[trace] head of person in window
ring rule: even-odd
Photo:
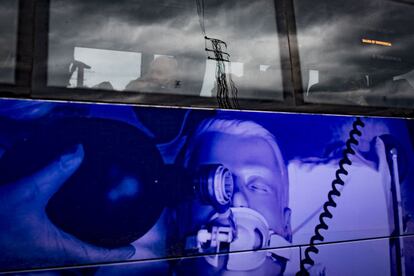
[[[177,221],[177,248],[181,246],[184,255],[195,254],[202,254],[206,257],[201,257],[181,260],[175,267],[178,274],[196,273],[202,275],[210,275],[218,273],[222,275],[238,275],[246,273],[260,273],[258,275],[275,275],[282,274],[286,267],[289,257],[276,250],[264,250],[268,248],[275,248],[289,245],[291,241],[290,212],[288,205],[288,181],[287,170],[278,145],[273,135],[262,126],[251,121],[247,121],[223,119],[209,119],[202,122],[190,139],[184,151],[182,161],[186,167],[195,170],[201,165],[214,164],[221,164],[231,172],[234,185],[230,202],[227,210],[218,210],[213,206],[203,203],[196,199],[189,200],[177,207],[176,217]],[[234,251],[250,251],[246,253],[226,254]],[[213,254],[218,252],[225,253],[221,255]]]
[[[166,90],[172,90],[180,87],[180,82],[177,78],[178,65],[176,60],[172,57],[164,56],[159,56],[154,59],[150,64],[148,72],[143,75],[143,76],[131,81],[124,89],[128,91],[158,92],[162,92]]]

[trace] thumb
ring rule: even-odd
[[[380,174],[382,184],[384,192],[384,194],[386,197],[386,201],[388,208],[388,210],[392,210],[391,185],[391,174],[390,169],[387,158],[387,153],[384,141],[381,138],[377,137],[376,140],[376,149],[378,156],[379,160],[378,171]]]
[[[130,259],[135,253],[135,246],[129,245],[113,249],[101,248],[92,245],[84,244],[84,253],[87,253],[83,256],[86,262],[98,262],[102,263],[118,261],[125,261]]]
[[[65,182],[78,168],[83,160],[84,152],[82,145],[78,145],[71,151],[61,156],[60,158],[41,170],[30,176],[20,181],[19,184],[21,188],[28,190],[32,193],[36,193],[35,196],[36,201],[45,206],[52,195],[56,193],[57,191]]]
[[[375,146],[377,155],[378,155],[379,164],[378,165],[378,171],[383,172],[388,172],[389,170],[389,165],[388,165],[386,149],[384,142],[380,137],[377,137],[376,140]]]

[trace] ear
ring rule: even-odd
[[[284,236],[287,241],[292,242],[292,238],[291,221],[291,209],[286,207],[284,210]]]

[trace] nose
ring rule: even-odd
[[[247,199],[243,192],[238,186],[236,183],[234,189],[233,201],[232,203],[233,207],[249,207],[248,204]]]

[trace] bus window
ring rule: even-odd
[[[217,76],[225,75],[227,85],[232,84],[238,91],[238,98],[283,100],[283,92],[279,48],[274,1],[270,0],[249,1],[245,0],[239,1],[163,0],[152,2],[141,0],[125,1],[93,0],[89,1],[77,0],[51,0],[50,7],[48,74],[48,86],[74,88],[118,91],[188,95],[207,97],[215,97],[221,83],[217,84]]]
[[[0,83],[14,83],[14,74],[15,68],[17,33],[17,23],[18,1],[12,0],[2,0],[2,6],[0,10]]]
[[[412,108],[414,101],[414,28],[414,2],[404,1],[373,0],[361,1],[355,0],[347,1],[325,0],[317,1],[295,0],[296,24],[305,102],[353,105],[394,107],[405,107]]]

